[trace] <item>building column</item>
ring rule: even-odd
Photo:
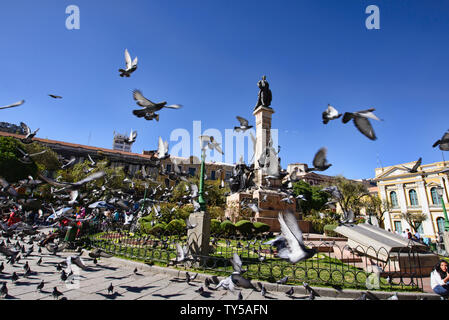
[[[428,200],[427,196],[426,187],[424,181],[419,181],[417,182],[418,188],[418,192],[420,196],[420,202],[422,210],[422,214],[423,213],[428,217],[427,220],[422,223],[424,234],[425,234],[429,235],[433,233],[432,230],[433,230],[432,223],[432,217],[430,213],[429,203]]]
[[[394,231],[394,229],[392,225],[393,224],[391,215],[390,211],[388,211],[384,213],[384,226],[385,230],[391,229],[390,230]],[[379,188],[380,197],[381,201],[388,201],[388,196],[386,192],[386,188],[384,185],[380,185]]]
[[[403,183],[398,183],[400,184],[396,184],[397,189],[398,199],[401,211],[401,213],[407,213],[407,202],[404,187]]]
[[[447,193],[449,192],[448,188],[449,188],[448,180],[447,176],[440,176],[440,184],[443,189],[443,199],[445,204],[448,203],[449,203],[448,199],[448,195]]]

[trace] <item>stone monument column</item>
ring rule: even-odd
[[[255,169],[257,173],[254,181],[257,186],[261,186],[266,185],[266,181],[263,179],[264,175],[259,165],[258,161],[261,156],[267,149],[269,145],[271,137],[271,125],[272,115],[275,111],[270,107],[259,106],[254,110],[253,114],[256,119],[256,145],[254,158],[255,160]]]

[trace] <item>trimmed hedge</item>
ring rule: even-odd
[[[158,234],[163,233],[165,231],[166,225],[165,223],[157,223],[150,229],[149,234],[155,235]]]
[[[140,231],[143,233],[148,234],[150,233],[152,228],[151,223],[146,221],[142,219],[141,219],[139,223],[140,223]]]
[[[247,220],[242,220],[235,223],[235,225],[236,229],[243,235],[248,235],[252,233],[253,229],[253,223]]]
[[[180,219],[175,219],[169,222],[165,228],[165,232],[166,231],[170,233],[182,234],[186,229],[186,222]]]
[[[270,226],[267,224],[260,222],[254,222],[253,225],[254,230],[256,233],[257,234],[268,232],[270,230]]]
[[[227,235],[231,235],[235,234],[236,228],[234,224],[230,221],[228,220],[224,220],[220,225],[220,231],[225,234]]]
[[[217,219],[211,219],[211,234],[219,234],[221,230],[220,229],[221,221]]]
[[[338,228],[338,225],[325,225],[324,228],[324,233],[326,236],[333,237],[340,237],[342,236],[338,233],[334,231],[337,226]]]

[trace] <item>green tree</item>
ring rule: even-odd
[[[401,216],[404,220],[406,220],[409,225],[410,225],[414,232],[416,232],[423,222],[427,220],[427,215],[423,213],[410,213],[406,212],[408,213],[402,213]]]
[[[304,214],[308,215],[314,210],[319,211],[325,208],[324,206],[328,200],[329,194],[323,191],[321,191],[322,187],[318,186],[312,186],[304,181],[299,181],[293,184],[293,191],[295,196],[302,195],[304,196],[305,200],[297,199],[297,206]]]
[[[0,137],[0,176],[1,176],[11,183],[16,182],[29,176],[30,175],[35,176],[38,171],[38,167],[35,163],[29,164],[25,164],[19,161],[18,159],[22,158],[22,154],[16,148],[20,148],[26,151],[23,143],[16,139],[11,137]]]
[[[377,219],[379,223],[379,228],[384,228],[384,217],[385,213],[389,211],[391,207],[391,204],[387,201],[382,201],[378,195],[368,195],[370,196],[363,197],[361,201],[362,205],[363,206],[364,206],[368,215],[374,215]]]
[[[363,206],[362,199],[364,196],[369,195],[367,187],[362,183],[352,180],[347,179],[342,176],[337,176],[332,184],[337,187],[341,194],[341,199],[336,199],[340,206],[343,211],[346,212],[351,209],[355,215],[360,214],[360,211]]]

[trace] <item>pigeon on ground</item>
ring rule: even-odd
[[[294,289],[292,286],[286,293],[285,291],[286,295],[288,295],[290,298],[294,293]]]
[[[114,289],[113,284],[112,286],[112,282],[108,288],[108,294],[112,294]]]
[[[62,293],[59,291],[58,291],[57,287],[54,287],[52,294],[52,296],[56,299],[57,299],[62,295],[64,294]]]
[[[260,290],[262,296],[265,297],[265,296],[267,292],[265,287],[261,282],[257,282],[257,284]]]
[[[285,284],[288,280],[288,276],[285,276],[285,277],[281,279],[276,282],[278,284]]]
[[[8,289],[6,283],[7,282],[3,282],[2,286],[0,290],[0,294],[3,296],[7,296],[8,294]]]
[[[37,287],[37,290],[42,291],[42,290],[44,286],[44,280],[42,280]]]
[[[320,297],[320,296],[314,289],[310,287],[308,283],[304,282],[303,281],[303,285],[304,287],[311,296],[313,296],[312,300],[313,299],[315,298],[313,297]]]
[[[138,58],[136,56],[134,60],[131,60],[131,57],[127,49],[125,49],[125,57],[126,69],[119,69],[120,75],[120,77],[127,77],[129,78],[132,73],[137,69]]]
[[[386,299],[389,300],[399,300],[398,294],[396,293],[393,294],[393,295]]]

